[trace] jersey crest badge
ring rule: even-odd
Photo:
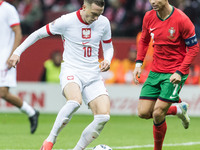
[[[174,35],[175,31],[174,27],[171,27],[169,30],[170,35],[167,37],[170,39],[174,39],[175,38]]]
[[[91,28],[82,28],[82,38],[85,39],[90,39],[91,37]]]

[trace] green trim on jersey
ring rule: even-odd
[[[170,102],[174,103],[179,102],[179,95],[180,91],[186,80],[188,76],[189,75],[183,75],[182,78],[181,82],[178,84],[172,84],[169,80],[172,74],[170,73],[159,73],[150,71],[149,75],[147,79],[142,88],[140,95],[140,100],[155,100],[159,99],[166,102]]]
[[[165,21],[166,20],[172,15],[174,11],[174,7],[172,5],[171,8],[172,6],[172,10],[169,16],[165,19],[160,18],[160,17],[156,11],[157,16],[161,21]]]

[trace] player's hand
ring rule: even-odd
[[[139,82],[137,78],[137,77],[140,78],[141,72],[141,67],[135,67],[134,71],[133,72],[133,80],[136,85],[140,83]]]
[[[9,58],[6,62],[7,66],[8,71],[12,66],[12,65],[9,60]]]
[[[171,83],[176,84],[180,83],[181,81],[181,75],[179,75],[179,74],[175,72],[175,73],[171,75],[170,80]]]
[[[9,63],[12,65],[10,66],[15,68],[17,64],[18,64],[20,60],[20,56],[14,54],[10,57],[9,62]]]
[[[103,60],[100,64],[100,68],[102,72],[104,72],[110,69],[110,65],[108,61],[107,60]]]

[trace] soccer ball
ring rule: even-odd
[[[95,150],[111,150],[113,149],[108,146],[104,144],[101,144],[96,146],[92,149]]]

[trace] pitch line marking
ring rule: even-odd
[[[143,148],[150,148],[154,146],[155,145],[149,144],[147,145],[138,145],[128,146],[116,147],[112,147],[113,150],[118,149],[128,149]],[[165,144],[162,146],[169,147],[184,146],[199,145],[200,145],[200,142],[190,142],[186,143],[181,143],[169,144]],[[0,149],[1,150],[22,150],[20,149]],[[56,150],[74,150],[72,149],[53,149]],[[22,149],[25,150],[39,150],[37,149]],[[86,148],[86,150],[90,150],[93,148]]]

